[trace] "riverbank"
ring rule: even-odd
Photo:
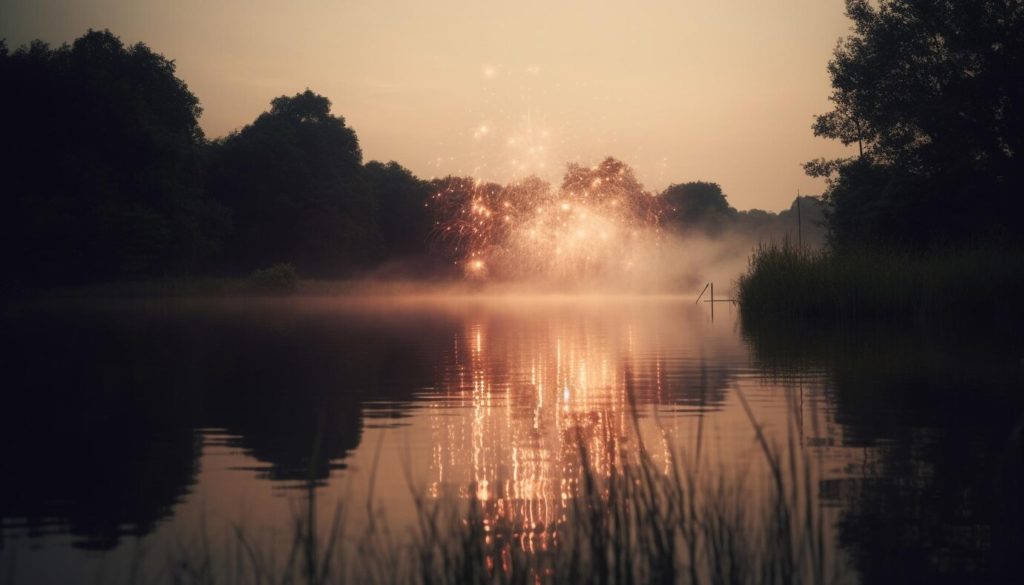
[[[470,285],[448,280],[427,281],[405,280],[382,281],[371,279],[317,279],[297,278],[292,282],[270,283],[253,282],[252,277],[175,277],[154,279],[106,282],[89,284],[46,287],[5,291],[4,297],[11,299],[107,299],[216,298],[284,296],[313,296],[320,297],[368,293],[387,294],[404,294],[438,290],[472,290]]]
[[[738,280],[737,293],[741,314],[745,321],[786,319],[820,324],[871,321],[898,322],[908,324],[947,324],[983,321],[1012,326],[1024,317],[1020,299],[1024,297],[1024,256],[1017,251],[994,247],[976,247],[919,253],[883,251],[834,252],[800,250],[790,242],[763,244],[754,251],[747,270]]]

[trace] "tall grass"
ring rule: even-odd
[[[363,533],[345,534],[345,509],[338,508],[328,529],[316,530],[316,493],[310,488],[305,509],[295,511],[290,545],[282,560],[260,549],[244,530],[236,529],[218,559],[204,536],[191,547],[181,547],[172,558],[173,582],[185,584],[244,583],[370,583],[461,584],[590,583],[603,585],[640,583],[775,584],[828,583],[836,581],[840,570],[825,539],[825,521],[816,499],[816,468],[792,433],[784,446],[769,441],[740,393],[767,471],[764,483],[746,484],[744,478],[701,466],[700,443],[694,452],[672,451],[668,461],[658,461],[645,449],[638,430],[633,441],[609,436],[601,439],[617,446],[609,460],[595,466],[591,439],[577,436],[578,471],[564,489],[569,493],[563,517],[547,525],[528,525],[503,519],[494,502],[478,499],[470,488],[468,500],[428,498],[413,489],[416,517],[411,534],[396,538],[371,509],[371,521]]]
[[[980,319],[1004,322],[1024,316],[1020,301],[1024,296],[1024,255],[1011,250],[977,247],[921,252],[903,252],[868,250],[840,252],[799,250],[792,242],[760,244],[750,258],[748,268],[738,281],[738,300],[744,320],[783,318],[819,322],[878,320],[921,323],[947,321],[959,322]]]

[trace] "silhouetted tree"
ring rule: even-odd
[[[728,203],[720,185],[710,182],[697,181],[670,185],[661,195],[668,208],[663,219],[669,224],[684,231],[700,230],[713,234],[725,229],[736,216],[737,211]]]
[[[279,262],[293,262],[300,272],[309,275],[338,275],[368,261],[375,230],[373,208],[368,189],[363,179],[362,155],[355,132],[346,126],[343,118],[330,113],[330,100],[307,90],[292,97],[282,96],[272,100],[270,111],[263,113],[252,124],[211,145],[207,183],[210,195],[232,210],[233,229],[227,245],[230,267],[245,271]]]
[[[4,131],[1,152],[3,207],[0,229],[5,279],[25,283],[60,283],[136,276],[197,269],[214,248],[211,236],[223,220],[224,213],[202,198],[200,151],[204,136],[197,122],[201,111],[198,100],[175,74],[174,63],[140,43],[128,47],[108,31],[89,31],[71,44],[54,49],[39,40],[11,52],[0,44],[0,114]]]
[[[431,215],[427,207],[432,192],[429,183],[418,179],[412,172],[393,161],[386,163],[371,161],[364,166],[364,176],[372,195],[383,258],[393,258],[423,254],[432,225]]]
[[[491,200],[502,190],[501,186],[491,183],[479,184],[471,177],[449,176],[431,180],[429,184],[432,192],[429,203],[429,208],[433,222],[430,238],[433,251],[442,258],[445,263],[456,264],[465,259],[468,253],[472,250],[481,248],[479,243],[489,238],[487,234],[481,234],[474,218],[473,202],[478,199]]]
[[[811,175],[831,177],[827,196],[832,243],[842,246],[884,242],[917,245],[974,238],[998,232],[1005,237],[1019,238],[1024,138],[1024,3],[999,0],[952,2],[946,0],[847,0],[846,11],[853,23],[853,34],[839,44],[829,65],[835,109],[816,118],[814,134],[858,146],[857,157],[833,161],[815,160],[805,166]]]
[[[613,157],[607,157],[599,164],[593,167],[572,163],[568,163],[561,187],[562,196],[585,203],[591,207],[620,206],[638,219],[655,221],[661,211],[661,201],[646,190],[636,177],[632,167]]]

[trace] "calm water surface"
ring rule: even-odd
[[[0,579],[23,583],[123,582],[138,558],[150,576],[203,531],[221,541],[236,526],[270,547],[284,539],[296,510],[313,494],[324,526],[341,503],[348,534],[358,535],[370,509],[400,538],[414,521],[413,496],[481,500],[487,513],[528,528],[555,525],[563,516],[579,437],[594,445],[594,464],[600,469],[603,443],[611,439],[644,444],[658,463],[701,447],[702,464],[758,490],[765,466],[743,398],[774,445],[793,439],[816,463],[816,504],[825,511],[828,546],[846,582],[998,582],[1015,578],[1022,534],[1022,356],[1018,343],[988,339],[983,331],[954,336],[868,331],[805,332],[779,327],[743,328],[728,305],[718,305],[715,316],[689,299],[648,297],[403,297],[251,300],[71,301],[13,304],[2,311],[2,469],[0,491]]]

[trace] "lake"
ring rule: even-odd
[[[588,485],[580,470],[610,478],[636,460],[667,478],[678,468],[702,485],[730,486],[731,508],[757,517],[778,481],[804,494],[795,499],[819,526],[810,545],[825,562],[830,582],[1005,582],[1019,576],[1019,551],[1023,549],[1024,353],[1019,340],[994,339],[985,332],[892,331],[882,327],[807,332],[780,325],[745,328],[728,302],[711,306],[684,297],[482,296],[352,296],[315,298],[116,300],[76,299],[10,303],[2,312],[2,484],[0,488],[0,581],[21,583],[168,582],[174,569],[187,576],[208,554],[218,583],[256,557],[263,568],[285,566],[301,522],[354,565],[368,557],[368,533],[397,558],[377,559],[379,566],[400,563],[423,530],[423,508],[470,515],[484,527],[479,539],[494,550],[499,573],[510,554],[551,555]],[[768,452],[797,459],[799,472],[774,479]],[[510,538],[496,546],[499,525]]]

